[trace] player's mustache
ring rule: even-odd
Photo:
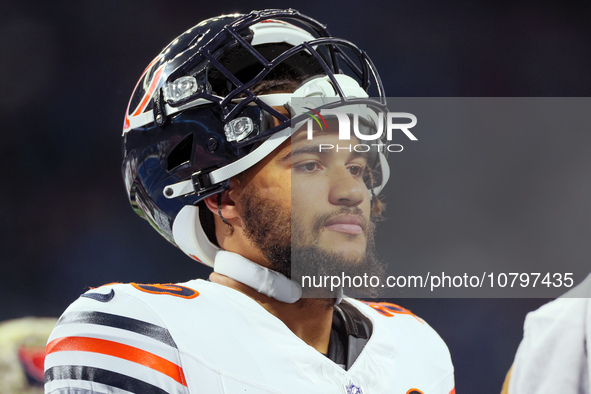
[[[317,233],[325,226],[326,222],[336,217],[344,215],[352,215],[356,216],[360,218],[362,222],[361,226],[364,234],[367,234],[367,230],[370,222],[361,209],[357,207],[346,207],[346,206],[331,212],[319,214],[315,217],[313,224],[313,229],[314,233]]]

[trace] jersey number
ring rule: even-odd
[[[401,307],[395,304],[390,303],[386,302],[371,302],[361,301],[381,314],[388,317],[392,317],[396,314],[404,314],[412,316],[420,322],[422,323],[424,322],[420,319],[409,310]]]

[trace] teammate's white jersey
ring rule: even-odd
[[[591,352],[591,274],[583,282],[563,296],[544,305],[535,311],[528,313],[524,326],[524,335],[515,357],[509,382],[508,394],[548,394],[552,393],[579,394],[591,394],[591,364],[588,357]]]
[[[447,347],[435,331],[422,320],[404,309],[388,303],[367,304],[351,299],[345,299],[373,323],[373,332],[365,347],[349,370],[344,369],[301,340],[282,322],[249,297],[231,288],[201,280],[193,280],[186,283],[171,285],[114,284],[91,290],[82,296],[65,311],[49,339],[45,364],[45,393],[207,393],[305,393],[366,394],[389,393],[412,394],[447,394],[454,392],[453,368]]]

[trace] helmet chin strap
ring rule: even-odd
[[[221,274],[248,286],[254,289],[258,292],[285,303],[295,303],[301,298],[302,290],[299,284],[291,280],[284,275],[253,262],[238,254],[221,250],[215,256],[214,272]],[[339,304],[343,297],[343,290],[339,287],[335,305]]]

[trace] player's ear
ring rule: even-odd
[[[232,197],[234,195],[229,190],[224,191],[224,192],[208,197],[203,200],[208,209],[216,216],[220,216],[228,220],[235,219],[238,215],[236,208],[236,203]]]

